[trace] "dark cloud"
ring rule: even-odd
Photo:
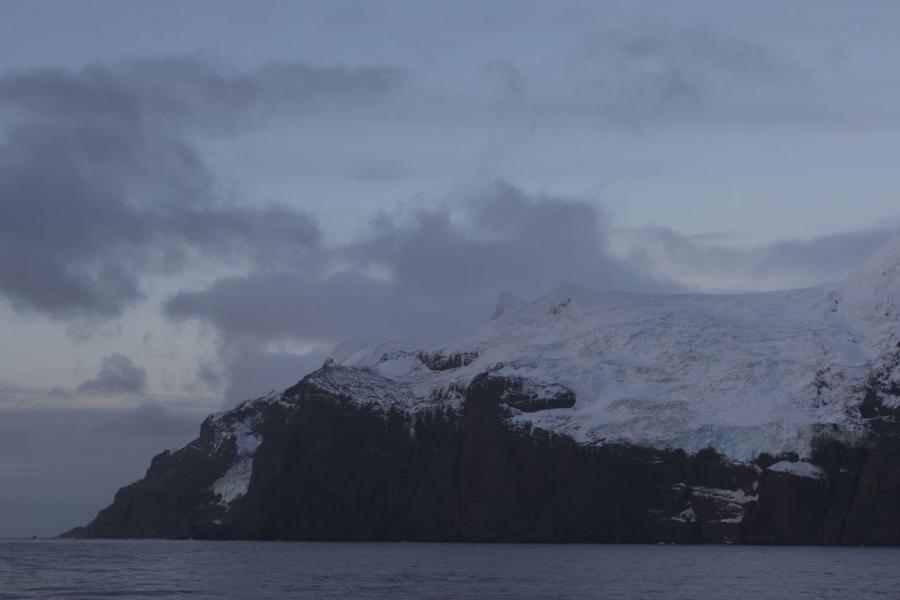
[[[743,248],[725,245],[719,242],[710,243],[680,234],[668,228],[656,227],[630,232],[628,256],[637,269],[679,282],[684,286],[705,291],[751,291],[810,286],[827,281],[839,280],[860,266],[867,257],[897,234],[897,228],[882,228],[823,236],[807,240],[788,240],[757,247]]]
[[[241,344],[228,347],[225,352],[227,356],[227,373],[229,381],[224,393],[224,406],[229,408],[246,399],[258,397],[270,391],[281,391],[294,384],[306,374],[320,367],[328,356],[328,352],[321,350],[314,350],[302,355],[289,352],[267,352],[246,344]]]
[[[111,317],[142,296],[142,276],[148,273],[176,271],[190,258],[273,263],[290,258],[317,245],[320,235],[317,223],[304,213],[277,205],[240,206],[208,170],[193,141],[197,135],[228,135],[267,118],[364,103],[396,87],[403,75],[395,69],[337,68],[319,69],[300,64],[276,64],[241,73],[192,59],[170,59],[90,66],[79,70],[41,69],[0,75],[0,253],[0,293],[15,306],[56,317]]]
[[[657,30],[609,30],[583,38],[570,58],[570,75],[576,87],[574,105],[567,107],[570,111],[584,104],[595,114],[612,123],[638,125],[647,120],[660,118],[708,116],[725,112],[724,104],[740,103],[741,91],[753,90],[756,104],[765,104],[760,88],[792,83],[805,77],[804,70],[757,42],[724,35],[704,25],[679,29]]]
[[[532,195],[503,182],[480,187],[450,199],[451,207],[417,210],[400,219],[384,217],[377,221],[371,237],[345,249],[345,254],[368,270],[383,268],[392,275],[392,282],[407,293],[460,296],[482,289],[494,294],[504,288],[529,296],[542,293],[562,282],[588,284],[595,288],[651,288],[655,283],[641,277],[609,253],[608,222],[596,205],[586,201],[544,194]]]
[[[107,434],[158,437],[183,436],[187,437],[198,430],[197,418],[195,414],[175,411],[159,404],[149,403],[141,403],[136,407],[112,418],[98,425],[96,431]]]
[[[100,507],[108,505],[121,486],[142,477],[150,458],[164,448],[183,445],[197,436],[204,413],[166,409],[160,422],[160,410],[143,408],[123,410],[76,408],[28,408],[18,409],[5,408],[0,411],[0,533],[4,536],[52,536],[91,519]],[[138,422],[145,417],[151,419],[147,425]]]
[[[610,254],[605,216],[590,202],[528,193],[505,183],[486,185],[454,198],[443,207],[412,210],[397,216],[381,215],[361,240],[332,250],[315,265],[300,262],[293,268],[259,269],[249,274],[220,279],[203,290],[175,294],[166,304],[166,313],[175,319],[198,318],[216,326],[228,339],[263,340],[286,338],[332,343],[351,337],[411,335],[427,337],[456,334],[487,318],[499,291],[509,290],[530,298],[566,282],[600,289],[661,290],[661,283],[639,275],[630,266]]]
[[[223,384],[223,375],[214,365],[207,363],[201,363],[197,370],[196,379],[197,384],[208,390],[220,391]]]
[[[138,394],[143,392],[147,389],[146,373],[144,369],[134,364],[128,357],[121,354],[112,354],[102,359],[100,370],[96,376],[81,383],[77,388],[77,392],[88,393],[111,394]]]
[[[238,70],[224,65],[189,57],[169,57],[90,65],[77,70],[48,68],[9,72],[0,77],[0,111],[24,116],[39,115],[44,122],[103,122],[130,129],[135,126],[176,130],[190,129],[217,136],[232,133],[264,119],[287,114],[306,114],[309,110],[362,105],[397,88],[408,76],[398,67],[315,67],[303,63],[279,62],[269,63],[251,70]]]
[[[0,536],[55,535],[94,516],[99,507],[107,505],[119,487],[141,477],[151,457],[164,448],[181,446],[197,436],[202,421],[215,404],[211,398],[154,396],[145,392],[144,372],[124,357],[113,355],[106,358],[98,376],[83,386],[90,389],[33,388],[0,384]],[[122,397],[118,407],[94,408],[82,401],[106,392]],[[128,406],[136,400],[138,406]]]

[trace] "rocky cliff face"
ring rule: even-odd
[[[364,402],[335,390],[335,382],[351,380],[354,386],[391,386],[389,381],[370,371],[332,365],[312,374],[283,394],[245,403],[233,411],[207,419],[197,440],[177,451],[155,456],[144,480],[123,488],[92,523],[67,535],[89,537],[250,538],[258,539],[725,543],[900,545],[900,425],[892,412],[872,399],[865,409],[871,433],[864,443],[850,447],[821,431],[810,457],[760,455],[750,462],[733,461],[711,449],[689,454],[682,450],[649,448],[619,443],[584,445],[567,436],[515,422],[521,382],[486,374],[471,382],[456,404],[436,401],[411,410]]]

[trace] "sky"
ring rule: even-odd
[[[372,340],[389,337],[433,341],[464,335],[487,320],[501,291],[532,300],[560,285],[659,293],[740,293],[807,286],[843,278],[900,229],[896,156],[900,155],[900,44],[895,33],[900,4],[872,0],[863,11],[845,2],[791,0],[774,2],[432,2],[66,1],[0,0],[0,536],[52,535],[88,521],[122,485],[141,477],[154,453],[190,441],[205,415],[292,384],[325,360]]]

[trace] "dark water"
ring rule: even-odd
[[[449,598],[582,599],[835,599],[900,598],[900,549],[881,549],[633,546],[555,545],[491,545],[153,541],[0,541],[0,598],[189,598],[193,599],[378,598],[423,599]]]

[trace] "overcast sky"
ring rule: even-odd
[[[386,336],[436,340],[466,333],[488,318],[502,290],[531,300],[561,284],[661,293],[757,291],[811,285],[844,277],[900,227],[896,157],[900,155],[900,4],[871,1],[864,10],[845,2],[432,2],[0,1],[0,535],[50,535],[88,520],[121,485],[141,476],[154,452],[190,440],[204,414],[294,382],[340,347]]]

